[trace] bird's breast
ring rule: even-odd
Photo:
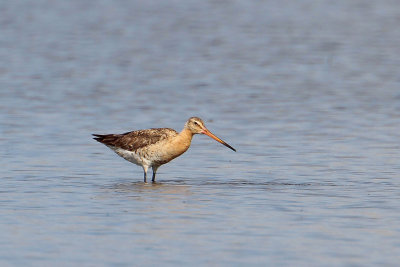
[[[161,165],[166,163],[181,155],[188,150],[191,143],[191,138],[180,138],[178,135],[177,137],[160,142],[149,147],[146,153],[148,158],[152,160],[153,165]]]

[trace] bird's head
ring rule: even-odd
[[[210,137],[224,145],[236,152],[236,150],[228,144],[216,136],[208,130],[204,124],[203,120],[197,117],[192,117],[190,118],[189,118],[185,125],[185,128],[191,131],[192,134],[204,134]]]

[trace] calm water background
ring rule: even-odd
[[[400,1],[86,1],[3,1],[0,5],[0,266],[81,266],[206,265],[357,266],[374,265],[397,266],[400,260],[400,29]],[[210,130],[238,149],[237,154],[204,136],[195,136],[189,152],[158,170],[158,184],[142,184],[142,169],[126,162],[104,146],[91,139],[90,133],[116,133],[152,127],[169,127],[180,130],[187,118],[194,115],[202,117]]]

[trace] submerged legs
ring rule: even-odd
[[[148,166],[141,166],[143,167],[144,175],[144,183],[147,183],[147,174]]]
[[[152,177],[152,181],[153,183],[155,182],[155,178],[157,170],[159,166],[152,166],[153,173]],[[150,166],[141,166],[143,167],[144,175],[144,183],[147,183],[147,175],[148,167]]]
[[[155,182],[155,178],[157,170],[159,166],[153,166],[152,169],[153,171],[152,180],[153,184]]]

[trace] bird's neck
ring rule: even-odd
[[[183,145],[187,145],[189,148],[193,135],[193,133],[189,130],[187,128],[183,128],[183,130],[177,135],[176,140],[177,142],[182,144]]]

